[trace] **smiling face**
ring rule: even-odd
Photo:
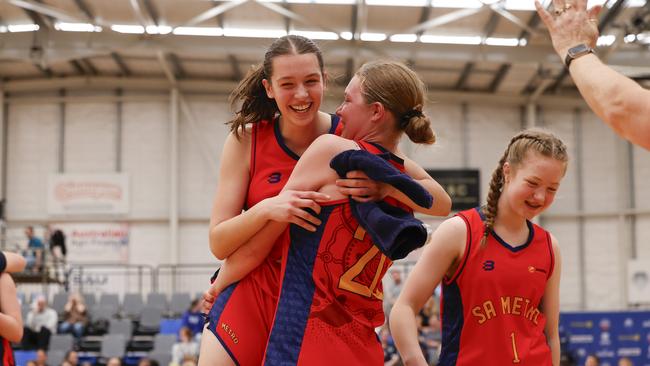
[[[513,211],[529,220],[542,212],[550,206],[554,200],[555,196],[566,170],[566,163],[557,159],[545,156],[535,151],[529,151],[521,163],[515,166],[505,163],[503,167],[505,183],[502,194],[502,198],[506,199],[510,207]]]
[[[342,137],[354,140],[358,140],[364,137],[367,133],[371,125],[370,121],[373,115],[373,110],[372,106],[366,102],[362,93],[361,84],[359,77],[355,75],[351,80],[345,90],[344,102],[337,108],[336,113],[341,119],[344,126]]]
[[[295,54],[276,56],[272,62],[272,74],[270,79],[262,80],[268,97],[275,100],[279,110],[285,121],[302,126],[317,121],[318,113],[321,103],[325,86],[320,66],[316,55],[312,53],[305,54]]]

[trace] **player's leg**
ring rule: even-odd
[[[200,352],[199,355],[198,366],[211,366],[215,365],[234,366],[235,363],[229,353],[228,353],[212,331],[208,329],[208,324],[204,328],[201,338]]]

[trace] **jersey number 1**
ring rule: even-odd
[[[513,331],[510,335],[512,343],[513,352],[514,356],[513,361],[514,364],[517,364],[521,362],[519,358],[516,346],[515,338],[515,334]]]

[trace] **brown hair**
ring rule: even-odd
[[[404,131],[413,142],[424,144],[434,144],[436,135],[432,129],[430,119],[422,111],[424,105],[426,90],[425,86],[416,73],[400,62],[385,61],[375,61],[364,64],[356,73],[360,80],[361,90],[366,102],[370,103],[379,102],[393,114],[397,120],[397,128]]]
[[[275,57],[283,55],[300,55],[313,53],[317,58],[322,75],[324,68],[321,50],[313,41],[305,37],[297,35],[287,35],[275,40],[266,51],[263,63],[252,67],[245,77],[232,92],[229,98],[231,108],[235,111],[237,103],[241,101],[241,108],[235,113],[235,117],[229,121],[231,131],[238,137],[247,124],[255,123],[261,120],[269,120],[275,117],[279,110],[275,101],[267,96],[262,80],[266,79],[270,80],[273,73],[272,62]]]
[[[489,232],[493,229],[495,220],[497,213],[497,206],[501,193],[504,182],[503,166],[507,161],[513,168],[517,168],[523,161],[530,150],[537,152],[543,156],[556,159],[564,163],[568,162],[568,156],[565,144],[558,138],[549,132],[539,129],[529,129],[521,132],[514,136],[510,141],[496,168],[493,172],[487,197],[487,204],[481,208],[485,218],[485,227],[483,236],[481,242],[481,247],[485,246]]]

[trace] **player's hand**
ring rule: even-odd
[[[277,196],[264,200],[268,219],[279,222],[293,223],[309,231],[316,231],[316,227],[321,224],[321,220],[304,209],[309,209],[318,215],[322,209],[317,202],[330,200],[329,196],[325,194],[313,191],[306,191],[284,190]]]
[[[202,299],[202,313],[207,314],[208,314],[213,306],[217,296],[219,295],[220,291],[219,292],[213,283],[203,294]]]
[[[346,196],[349,196],[356,201],[360,202],[379,201],[384,199],[390,192],[393,187],[385,183],[371,180],[363,171],[355,170],[347,173],[345,179],[337,179],[336,184],[340,193]]]

